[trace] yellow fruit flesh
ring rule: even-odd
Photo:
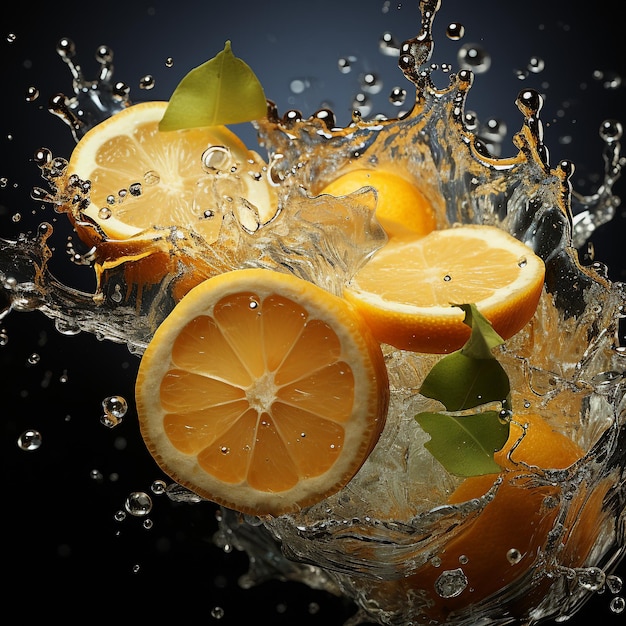
[[[197,454],[201,467],[222,481],[236,483],[247,480],[251,487],[264,491],[277,491],[291,488],[301,477],[316,476],[328,470],[336,460],[343,444],[345,423],[351,416],[354,392],[354,382],[350,366],[341,360],[341,346],[336,333],[324,322],[309,319],[304,308],[280,296],[274,296],[261,301],[252,293],[240,293],[216,303],[212,316],[199,316],[184,327],[174,344],[172,352],[173,367],[163,380],[160,390],[163,406],[167,412],[164,418],[165,432],[175,447],[187,454]],[[217,358],[206,359],[203,343]],[[271,465],[280,466],[280,471],[271,471]],[[181,398],[188,401],[181,407]]]

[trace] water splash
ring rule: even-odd
[[[259,141],[268,151],[272,178],[280,190],[284,211],[279,220],[250,233],[231,214],[216,247],[187,240],[185,253],[218,259],[227,251],[234,268],[246,263],[275,268],[288,264],[292,272],[322,284],[330,266],[342,268],[337,282],[323,285],[333,291],[358,265],[357,257],[381,244],[376,228],[367,221],[375,199],[366,193],[352,197],[348,214],[361,216],[359,224],[366,235],[346,264],[353,235],[341,231],[329,247],[329,216],[338,206],[315,195],[328,179],[355,158],[370,167],[401,163],[407,177],[421,181],[437,210],[439,225],[473,222],[496,223],[533,247],[547,263],[547,291],[537,317],[545,335],[556,334],[568,338],[558,352],[526,335],[516,338],[502,359],[515,373],[514,386],[519,397],[533,398],[526,408],[553,412],[589,451],[584,463],[567,473],[537,476],[537,481],[557,481],[566,494],[545,560],[531,572],[555,578],[555,590],[536,611],[540,616],[573,612],[596,569],[569,571],[559,567],[557,546],[564,535],[564,521],[573,521],[593,488],[606,487],[606,501],[592,560],[603,572],[623,554],[624,530],[614,523],[624,506],[624,353],[616,340],[616,321],[624,315],[624,285],[610,283],[600,266],[582,267],[576,253],[598,226],[612,219],[618,202],[612,188],[620,175],[621,125],[609,119],[600,130],[605,146],[605,177],[594,194],[585,197],[571,192],[572,164],[564,161],[552,167],[542,138],[541,97],[531,90],[522,90],[517,100],[523,123],[513,139],[517,153],[510,157],[497,158],[489,147],[503,136],[495,123],[482,126],[464,108],[474,77],[486,60],[466,54],[467,67],[447,75],[448,84],[438,88],[434,79],[432,25],[439,3],[422,1],[422,32],[399,47],[399,67],[415,86],[415,106],[397,119],[367,119],[367,102],[360,102],[349,126],[337,128],[332,110],[323,109],[307,119],[298,111],[280,112],[272,105],[267,120],[258,124]],[[451,506],[417,513],[412,518],[388,521],[384,511],[373,511],[369,505],[372,488],[407,500],[407,507],[414,507],[414,494],[396,494],[401,467],[386,467],[390,482],[381,481],[380,464],[389,447],[373,457],[357,480],[332,500],[301,514],[273,520],[241,520],[241,516],[224,510],[215,543],[247,551],[253,559],[247,580],[251,585],[275,576],[305,582],[312,587],[351,594],[359,600],[363,619],[402,620],[407,610],[419,610],[419,605],[377,606],[368,599],[370,573],[383,578],[397,575],[396,566],[414,568],[434,555],[411,541],[422,533],[443,541],[459,510]],[[173,306],[171,291],[177,275],[138,298],[122,271],[102,275],[96,294],[79,292],[63,284],[49,271],[51,225],[43,223],[37,234],[3,242],[0,248],[0,279],[4,288],[2,314],[39,310],[52,319],[62,334],[86,331],[106,340],[125,343],[139,355],[159,322]],[[61,40],[58,50],[74,77],[74,96],[69,99],[60,94],[51,100],[50,111],[65,121],[77,141],[92,126],[130,104],[128,86],[113,82],[112,50],[99,47],[100,76],[94,82],[84,79],[71,41]],[[36,159],[49,189],[35,189],[34,198],[50,203],[59,212],[69,212],[64,160],[42,149]],[[395,412],[415,411],[415,370],[426,371],[430,363],[416,364],[409,355],[388,352],[387,358],[396,378]],[[493,603],[479,607],[494,618],[525,587],[526,578]],[[450,477],[435,480],[423,504],[437,506],[451,486]],[[385,443],[410,441],[401,424],[391,420]],[[176,502],[199,502],[195,495],[172,484],[165,492]],[[97,264],[97,249],[71,254],[76,263]],[[314,238],[320,243],[314,258],[298,251],[302,241]],[[290,212],[314,216],[303,229],[289,221]],[[382,562],[366,559],[363,544],[378,547]],[[478,514],[485,501],[463,508],[467,520]],[[453,597],[459,588],[442,580],[441,593]],[[397,452],[405,459],[410,451],[408,444]],[[171,246],[170,232],[164,229],[163,240]],[[78,188],[79,203],[89,193]],[[320,228],[318,216],[327,215]]]

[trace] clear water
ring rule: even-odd
[[[561,520],[585,505],[585,493],[610,481],[594,548],[585,569],[575,571],[560,567],[558,544],[564,530],[556,526],[544,560],[529,574],[555,578],[551,591],[524,621],[573,613],[588,591],[605,587],[607,572],[624,552],[625,353],[616,340],[618,320],[625,315],[625,285],[608,281],[601,265],[580,265],[577,252],[598,226],[613,218],[617,202],[611,190],[620,173],[621,125],[609,120],[603,127],[606,168],[603,183],[588,197],[572,193],[568,183],[573,168],[567,161],[551,165],[542,139],[541,96],[527,89],[517,99],[521,122],[514,141],[517,155],[499,158],[498,132],[479,131],[463,108],[475,75],[485,72],[487,60],[479,51],[467,51],[456,73],[432,69],[431,22],[437,11],[437,2],[422,2],[423,23],[419,36],[399,46],[400,68],[415,87],[415,107],[398,118],[369,119],[367,102],[359,102],[351,123],[338,128],[332,110],[324,109],[307,119],[296,111],[273,111],[256,129],[269,158],[269,174],[279,193],[282,210],[276,221],[244,229],[236,212],[228,213],[218,240],[211,247],[200,243],[191,253],[215,260],[215,271],[222,271],[224,257],[235,267],[254,266],[285,268],[334,292],[383,241],[381,230],[369,218],[375,199],[371,191],[355,195],[346,215],[336,212],[344,205],[315,194],[347,160],[356,158],[384,166],[390,159],[419,181],[436,208],[439,225],[476,222],[496,224],[530,245],[547,263],[546,290],[535,317],[542,334],[519,333],[499,355],[513,382],[515,406],[548,415],[552,423],[590,451],[584,461],[567,472],[537,472],[537,481],[556,482],[567,495],[559,503]],[[257,521],[223,509],[216,543],[245,550],[251,557],[248,585],[275,575],[349,595],[361,608],[353,623],[367,619],[390,625],[418,622],[418,608],[405,598],[381,600],[370,583],[372,575],[382,580],[393,579],[433,556],[431,544],[411,540],[424,534],[444,541],[450,522],[463,511],[441,505],[458,480],[442,472],[423,451],[424,440],[409,417],[425,405],[416,391],[433,358],[387,349],[387,355],[392,385],[392,404],[387,426],[377,448],[356,477],[339,493],[300,514]],[[90,332],[105,340],[126,344],[133,353],[140,355],[158,324],[175,304],[165,284],[134,301],[132,288],[118,271],[104,275],[97,294],[77,290],[58,280],[50,269],[50,223],[43,223],[37,234],[0,242],[0,272],[6,300],[3,314],[38,310],[54,320],[60,333]],[[100,79],[87,82],[73,59],[73,45],[66,39],[58,47],[74,78],[75,97],[68,102],[52,101],[51,112],[62,117],[77,140],[91,126],[128,104],[128,91],[123,84],[113,82],[109,51],[102,47]],[[66,161],[43,149],[37,158],[45,183],[32,194],[62,212],[67,211]],[[479,607],[484,624],[502,624],[503,607],[525,593],[526,579]],[[463,572],[446,580],[439,593],[454,594]],[[108,422],[122,419],[118,407],[102,406]],[[193,495],[173,487],[169,490],[172,500],[194,500]],[[89,265],[93,260],[89,250],[75,253],[74,262]],[[454,624],[476,624],[476,614],[459,615]],[[374,76],[364,85],[371,91],[377,89]]]

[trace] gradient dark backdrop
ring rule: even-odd
[[[235,551],[227,555],[212,545],[214,505],[174,505],[164,497],[154,497],[153,529],[145,530],[140,519],[113,520],[130,491],[149,491],[152,481],[163,477],[144,448],[134,421],[133,384],[138,361],[124,347],[100,342],[91,336],[61,337],[39,313],[12,314],[0,322],[9,342],[0,347],[2,393],[1,430],[4,598],[25,617],[143,619],[172,611],[181,619],[202,619],[231,626],[256,619],[271,624],[342,624],[354,609],[340,600],[292,583],[268,583],[244,592],[237,588],[237,578],[247,570],[247,557]],[[31,157],[38,148],[46,145],[58,156],[68,156],[74,143],[68,128],[45,110],[49,96],[59,92],[72,95],[71,77],[54,48],[63,35],[76,42],[77,57],[88,79],[96,78],[95,50],[104,43],[115,53],[115,77],[131,85],[131,100],[166,99],[185,72],[219,52],[229,38],[235,53],[250,64],[281,112],[294,107],[309,115],[322,106],[332,106],[340,123],[347,123],[361,72],[378,72],[385,85],[374,101],[374,110],[394,114],[386,97],[395,85],[410,87],[396,68],[396,59],[380,54],[377,41],[386,30],[401,41],[418,33],[417,3],[378,0],[248,1],[111,2],[100,6],[72,1],[44,5],[13,21],[3,18],[0,70],[3,106],[0,165],[0,236],[11,237],[55,216],[28,198],[31,188],[42,183]],[[522,3],[446,0],[436,23],[435,61],[456,64],[456,52],[463,43],[479,43],[493,57],[490,71],[478,76],[467,106],[481,118],[496,117],[506,122],[511,135],[522,122],[513,100],[521,88],[535,87],[547,96],[542,116],[552,162],[569,157],[576,165],[574,188],[589,193],[602,175],[602,145],[597,132],[604,118],[622,119],[625,87],[608,88],[602,83],[614,76],[626,76],[619,21],[606,9],[618,3],[603,3],[603,15],[592,16],[568,2],[529,1]],[[616,218],[593,237],[597,260],[607,263],[613,280],[626,279],[624,210],[620,207]],[[100,424],[102,398],[116,394],[126,397],[132,405],[124,422],[113,430]],[[612,626],[624,620],[608,612],[609,594],[596,597],[568,624],[589,624],[590,619]],[[19,434],[32,427],[43,433],[43,444],[38,451],[23,452],[16,445]],[[545,60],[545,71],[520,79],[514,70],[524,70],[533,55]],[[445,25],[454,21],[465,25],[465,36],[459,43],[445,39]],[[339,57],[356,56],[351,74],[342,74],[337,67]],[[299,95],[289,90],[292,79],[304,80],[309,86]],[[141,90],[140,79],[147,74],[156,78],[153,90]],[[27,89],[33,86],[41,93],[35,102],[26,102]],[[256,141],[250,127],[238,129],[252,146]],[[213,606],[225,609],[221,621],[210,616]],[[32,352],[41,355],[38,365],[26,363]],[[102,473],[101,481],[91,478],[92,469]],[[63,233],[64,217],[56,227]]]

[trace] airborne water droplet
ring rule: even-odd
[[[132,492],[127,498],[124,505],[127,512],[134,516],[143,517],[149,514],[152,509],[152,500],[148,494],[144,492]]]
[[[26,451],[30,451],[37,450],[41,445],[42,441],[42,437],[40,432],[34,429],[30,429],[25,431],[19,436],[18,441],[18,445],[22,450]]]
[[[446,30],[446,35],[449,39],[454,40],[458,40],[462,38],[465,33],[465,29],[462,24],[453,22],[449,24]]]
[[[457,59],[462,69],[471,70],[477,74],[486,72],[491,67],[491,56],[480,46],[476,44],[466,44],[460,48],[457,55]]]

